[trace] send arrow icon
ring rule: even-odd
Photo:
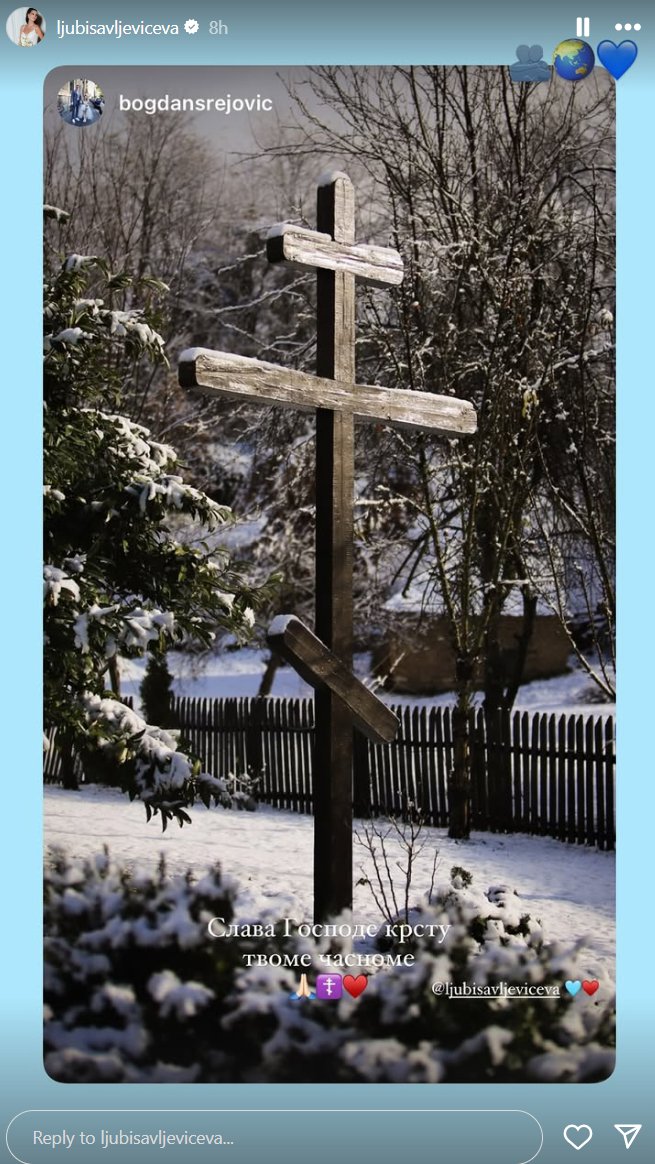
[[[613,1126],[622,1136],[624,1140],[626,1149],[629,1149],[639,1133],[642,1127],[641,1124],[617,1124]]]

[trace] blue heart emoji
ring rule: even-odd
[[[574,981],[568,980],[565,982],[565,986],[568,992],[573,996],[574,996],[580,991],[581,987],[581,982],[578,980]]]
[[[636,59],[638,52],[637,46],[632,40],[624,40],[618,45],[609,40],[604,40],[597,46],[597,57],[602,64],[613,77],[618,80],[632,65]]]

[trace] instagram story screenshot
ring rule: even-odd
[[[529,7],[334,4],[328,8],[236,4],[7,7],[0,70],[4,116],[2,345],[7,373],[3,463],[5,714],[3,1159],[30,1162],[236,1159],[239,1164],[342,1157],[526,1164],[530,1161],[652,1159],[653,1006],[649,997],[652,786],[649,650],[652,214],[653,23],[646,6]]]

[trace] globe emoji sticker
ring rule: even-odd
[[[556,72],[564,80],[573,82],[585,79],[590,75],[594,67],[595,61],[594,53],[590,45],[580,39],[568,39],[559,43],[555,49],[553,57],[553,64]]]

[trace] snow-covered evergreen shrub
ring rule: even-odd
[[[177,718],[172,707],[172,703],[174,695],[172,683],[173,677],[169,669],[165,652],[151,652],[148,657],[145,674],[140,686],[141,703],[146,719],[163,727],[177,727]]]
[[[157,873],[133,873],[112,863],[106,853],[83,863],[57,855],[46,880],[46,1069],[61,1081],[252,1081],[289,1082],[590,1081],[606,1077],[613,1068],[613,998],[568,995],[564,981],[584,977],[576,949],[547,944],[542,929],[521,912],[519,898],[504,886],[483,893],[451,884],[436,893],[432,903],[412,913],[411,923],[451,927],[443,944],[435,937],[414,938],[396,951],[415,954],[415,965],[380,969],[371,975],[365,992],[356,1000],[345,994],[339,1002],[291,1001],[300,971],[271,965],[246,967],[242,954],[309,954],[314,962],[310,975],[327,970],[319,955],[344,951],[343,941],[280,937],[211,939],[206,928],[211,917],[234,918],[236,886],[215,867],[201,880],[167,878],[163,861]],[[432,991],[433,983],[495,986],[501,983],[560,986],[561,997],[452,999]]]
[[[171,735],[138,719],[117,698],[118,658],[143,656],[189,640],[207,645],[220,633],[248,637],[252,627],[255,596],[224,551],[208,545],[207,537],[231,520],[230,511],[183,481],[175,449],[153,439],[148,430],[120,412],[126,383],[167,362],[155,318],[134,305],[134,297],[163,295],[167,289],[151,278],[137,282],[124,272],[110,272],[107,262],[93,256],[71,255],[47,273],[44,292],[44,546],[44,716],[48,728],[57,728],[57,745],[69,770],[75,751],[92,778],[109,774],[132,797],[145,798],[149,813],[160,813],[163,825],[172,818],[189,821],[182,807],[221,791],[207,779],[198,784],[200,765],[180,750]]]
[[[215,866],[202,880],[192,884],[189,877],[173,880],[167,876],[163,859],[156,873],[130,872],[111,863],[107,851],[86,862],[73,863],[57,853],[47,875],[45,899],[46,935],[45,943],[46,1069],[55,1078],[65,1080],[104,1081],[183,1081],[197,1079],[201,1062],[211,1074],[219,1069],[224,1057],[213,1041],[216,1023],[211,1018],[232,983],[239,951],[227,945],[217,947],[208,940],[207,923],[214,915],[232,919],[235,887]]]

